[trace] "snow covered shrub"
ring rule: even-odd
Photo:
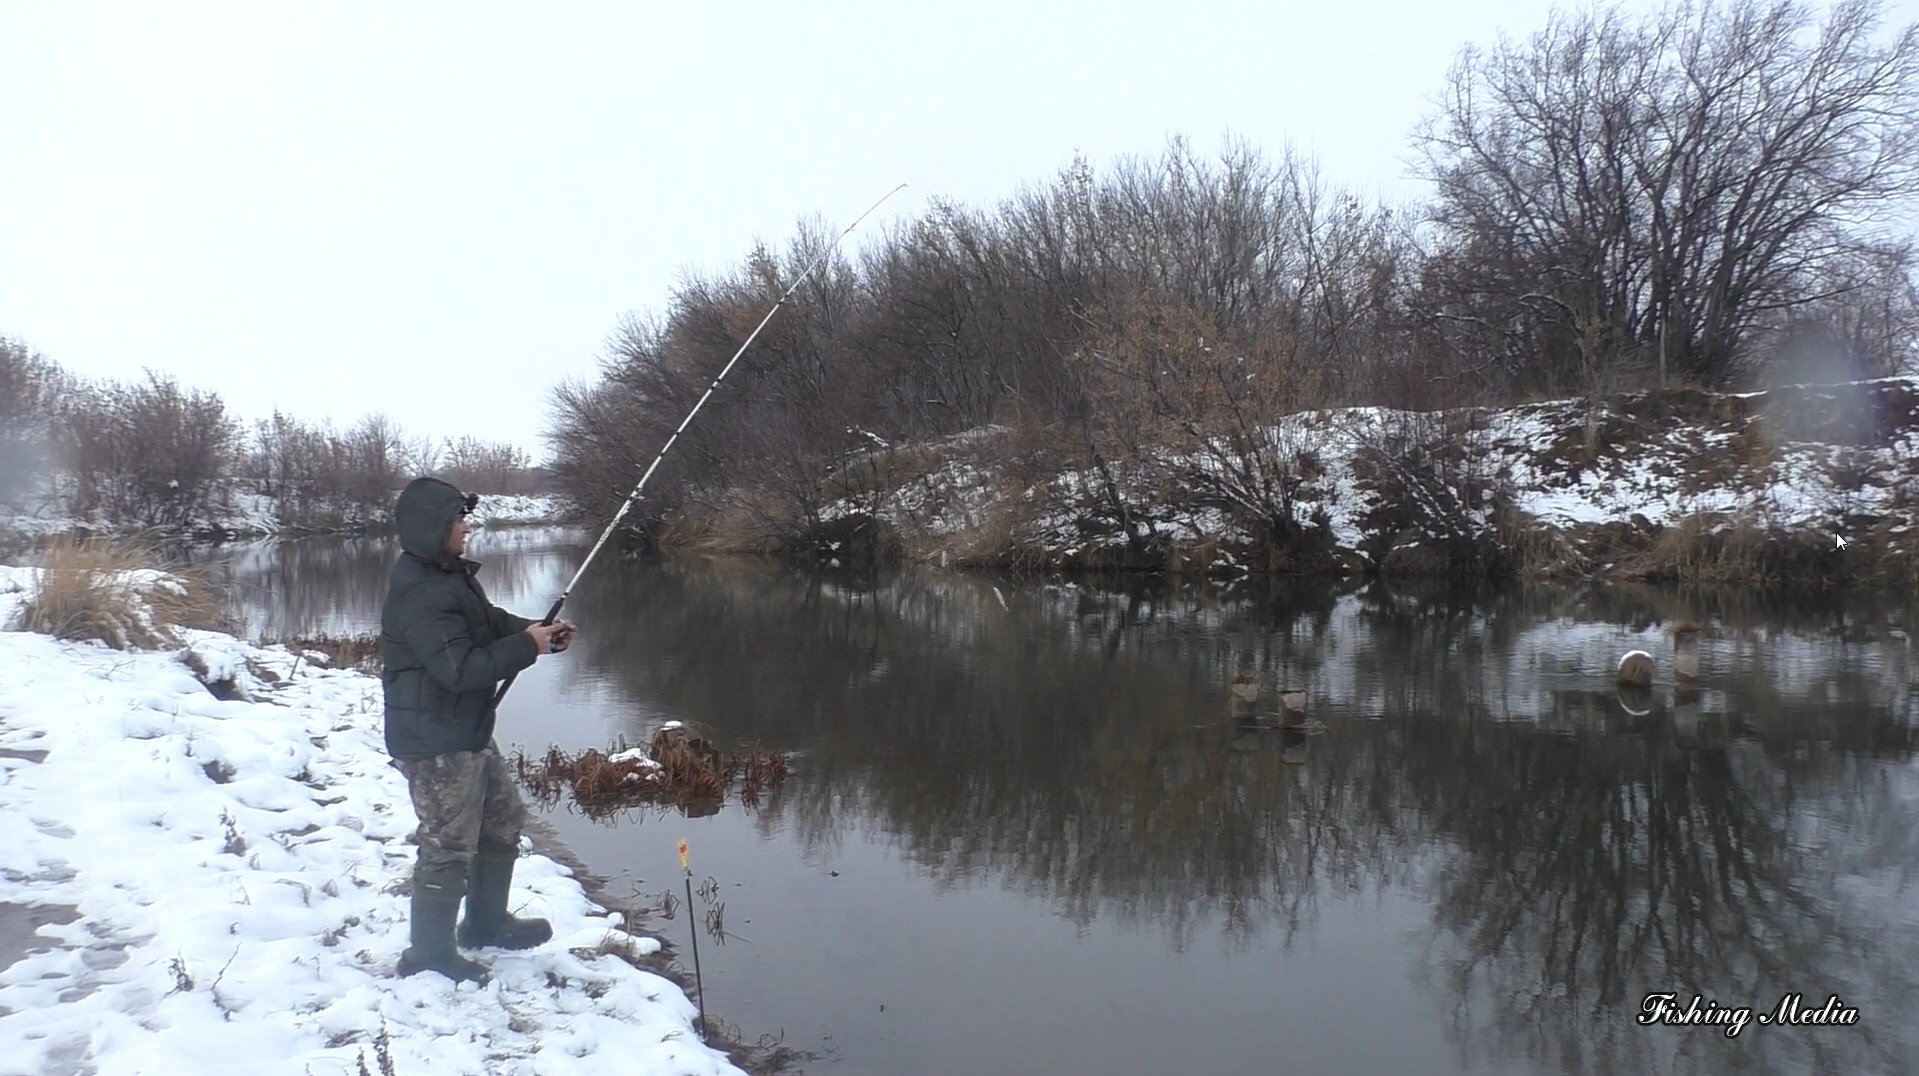
[[[1486,429],[1439,413],[1380,411],[1354,435],[1354,469],[1356,477],[1377,495],[1362,524],[1383,566],[1423,564],[1422,574],[1486,575],[1511,571],[1497,510],[1510,500],[1510,493],[1485,452]]]

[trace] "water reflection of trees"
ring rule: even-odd
[[[1887,1020],[1836,1036],[1749,1029],[1738,1043],[1691,1031],[1690,1037],[1650,1034],[1627,1019],[1647,992],[1669,990],[1730,1004],[1771,1003],[1789,991],[1804,991],[1823,1002],[1828,991],[1877,1011],[1902,1011],[1914,997],[1909,969],[1917,956],[1909,940],[1885,938],[1886,909],[1859,903],[1841,887],[1827,845],[1881,839],[1862,831],[1888,825],[1910,833],[1914,819],[1909,804],[1895,821],[1858,759],[1832,750],[1802,778],[1789,777],[1749,743],[1727,750],[1675,751],[1650,738],[1553,736],[1510,725],[1491,728],[1433,722],[1408,722],[1404,755],[1431,761],[1402,768],[1407,796],[1458,855],[1433,881],[1435,965],[1460,1002],[1461,1036],[1565,1071],[1807,1071],[1811,1063],[1843,1064],[1844,1071],[1879,1071],[1911,1041]],[[1447,771],[1500,775],[1498,780],[1460,780]]]
[[[257,639],[280,639],[320,633],[347,634],[377,630],[387,582],[398,548],[389,538],[315,537],[288,541],[235,543],[185,550],[186,559],[211,569],[232,597],[244,636]],[[476,535],[472,555],[482,563],[480,579],[493,600],[527,616],[541,615],[564,584],[574,562],[573,531],[529,527],[526,532]]]
[[[1592,613],[1592,599],[1542,593],[1456,598],[1377,593],[1335,604],[1327,594],[1209,595],[992,587],[980,581],[907,577],[865,592],[768,572],[709,567],[621,569],[574,603],[600,639],[591,658],[630,692],[736,740],[758,739],[804,752],[793,776],[759,816],[816,843],[868,824],[943,884],[990,876],[1043,896],[1081,924],[1107,914],[1160,923],[1181,946],[1214,929],[1245,943],[1266,929],[1298,930],[1325,894],[1421,881],[1433,902],[1432,950],[1464,1014],[1462,1041],[1572,1071],[1657,1071],[1698,1066],[1650,1053],[1676,1041],[1711,1071],[1757,1050],[1777,1062],[1782,1036],[1663,1038],[1629,1022],[1640,994],[1659,988],[1742,1001],[1799,990],[1894,1001],[1911,946],[1866,946],[1887,916],[1848,898],[1837,864],[1911,857],[1912,804],[1864,794],[1879,759],[1912,757],[1911,694],[1888,693],[1883,672],[1805,638],[1777,651],[1820,666],[1816,676],[1789,675],[1757,653],[1705,703],[1657,692],[1643,715],[1625,712],[1601,677],[1547,686],[1515,656],[1537,625]],[[1233,728],[1225,685],[1244,654],[1272,681],[1334,671],[1369,686],[1368,704],[1342,714],[1338,698],[1313,701],[1332,731],[1313,737],[1301,766],[1286,765],[1280,736]],[[1881,1036],[1797,1036],[1874,1067],[1898,1044]],[[1531,708],[1584,715],[1558,734],[1510,717]],[[1698,615],[1609,609],[1621,621]],[[1434,846],[1446,850],[1429,877],[1420,873]],[[1816,630],[1844,630],[1844,621],[1815,615]]]
[[[1898,1023],[1919,958],[1890,910],[1919,855],[1918,796],[1890,784],[1911,760],[1918,723],[1905,651],[1886,642],[1904,614],[1896,607],[1761,607],[1712,595],[1521,590],[1490,594],[1391,589],[1021,586],[909,574],[866,589],[739,566],[641,567],[607,557],[568,605],[593,641],[578,654],[649,713],[672,712],[737,743],[754,739],[801,752],[788,783],[765,800],[758,821],[816,845],[862,829],[885,838],[942,885],[993,880],[1031,892],[1083,925],[1108,916],[1160,925],[1182,947],[1221,931],[1236,945],[1309,927],[1319,901],[1387,887],[1419,891],[1432,902],[1427,965],[1455,1005],[1461,1048],[1521,1057],[1558,1071],[1897,1070]],[[327,539],[219,551],[260,635],[365,630],[375,624],[394,550],[389,542]],[[1638,995],[1653,989],[1766,1002],[1792,989],[1872,1003],[1863,1026],[1835,1033],[1651,1034],[1629,1021]],[[1713,622],[1706,690],[1689,698],[1659,688],[1627,710],[1603,673],[1569,648],[1613,645],[1579,633],[1590,620],[1650,631],[1684,618]],[[577,562],[578,548],[529,540],[477,554],[495,599],[531,615],[546,606]],[[1328,732],[1306,738],[1234,725],[1227,684],[1244,661],[1270,687],[1302,683]]]
[[[1344,832],[1362,787],[1346,781],[1317,785],[1280,761],[1276,736],[1253,752],[1230,750],[1224,683],[1203,667],[1170,670],[1126,635],[1155,612],[1130,601],[1078,619],[1054,620],[1001,610],[990,588],[908,580],[877,594],[834,594],[817,582],[688,568],[580,598],[579,613],[596,627],[600,671],[672,710],[740,740],[759,739],[804,751],[792,776],[761,813],[763,826],[790,825],[805,842],[832,840],[837,828],[875,817],[901,851],[943,884],[996,875],[1051,896],[1077,922],[1110,913],[1164,922],[1183,943],[1189,929],[1218,915],[1246,937],[1275,915],[1295,923],[1307,912],[1315,883],[1361,884],[1380,834]]]

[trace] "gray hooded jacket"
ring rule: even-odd
[[[399,497],[393,512],[403,552],[393,567],[381,617],[386,747],[393,757],[416,757],[483,749],[492,739],[495,721],[492,697],[499,681],[534,664],[538,650],[524,630],[535,621],[508,613],[491,603],[475,577],[479,564],[445,552],[445,539],[463,504],[463,494],[451,484],[423,477],[410,483]]]

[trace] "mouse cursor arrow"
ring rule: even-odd
[[[1843,536],[1835,535],[1836,549],[1843,550],[1847,545],[1846,539]]]

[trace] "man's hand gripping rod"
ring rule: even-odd
[[[553,604],[540,624],[547,627],[554,623],[572,590],[619,523],[623,519],[666,454],[764,327],[805,280],[837,250],[841,241],[878,207],[908,185],[903,183],[890,191],[852,221],[816,259],[795,279],[714,379],[678,427],[669,437],[591,549],[561,594]],[[515,673],[508,676],[495,696],[493,703],[496,708],[517,677]]]

